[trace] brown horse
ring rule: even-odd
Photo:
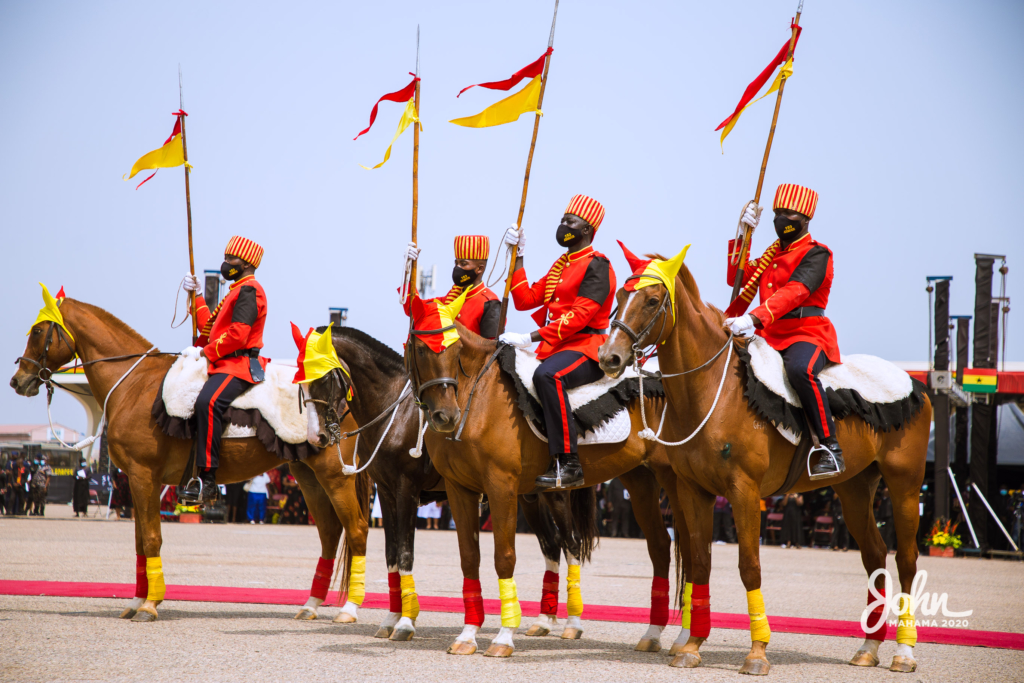
[[[673,443],[697,433],[686,445],[669,448],[669,456],[679,480],[682,508],[690,535],[694,583],[693,628],[689,642],[672,662],[674,666],[694,667],[700,664],[699,648],[708,635],[709,600],[705,592],[709,577],[713,503],[716,495],[725,496],[732,505],[739,539],[739,567],[751,615],[752,646],[740,672],[765,675],[770,667],[764,652],[768,641],[768,626],[760,593],[761,577],[759,554],[759,499],[772,494],[784,485],[796,449],[749,407],[744,391],[747,373],[734,353],[715,354],[732,342],[723,328],[723,313],[702,302],[695,280],[684,264],[675,279],[675,324],[671,315],[671,300],[664,282],[631,292],[618,291],[619,322],[600,351],[601,367],[611,376],[619,376],[632,361],[638,348],[661,343],[658,353],[669,407],[663,439]],[[922,408],[899,428],[883,434],[855,416],[837,421],[837,434],[847,461],[846,473],[827,481],[840,495],[847,525],[861,549],[863,564],[869,575],[885,565],[887,550],[875,523],[872,500],[880,477],[884,477],[892,496],[898,545],[896,558],[902,592],[909,594],[916,571],[919,490],[922,485],[932,409],[925,395]],[[911,620],[897,630],[898,647],[890,670],[914,671],[913,646],[917,639]],[[878,665],[877,649],[885,627],[868,638],[850,663],[863,666]],[[824,484],[810,481],[804,467],[802,476],[788,491],[808,491]],[[883,578],[878,576],[876,586],[882,588]]]
[[[66,298],[59,308],[65,327],[46,320],[32,325],[26,349],[10,384],[19,395],[34,396],[50,373],[79,356],[94,397],[106,404],[107,442],[111,461],[127,474],[136,511],[137,594],[121,617],[145,622],[157,620],[157,606],[164,598],[164,579],[161,560],[160,487],[179,484],[189,459],[191,442],[166,436],[151,415],[151,409],[173,358],[166,354],[144,357],[153,345],[113,315],[97,307]],[[344,528],[346,556],[365,556],[369,480],[343,476],[337,450],[329,449],[290,465],[317,523],[322,545],[322,561],[333,562]],[[254,437],[223,440],[218,483],[242,482],[281,464],[281,460]],[[312,596],[297,617],[307,614],[323,600]],[[348,604],[343,621],[355,621],[356,609]],[[139,360],[139,365],[110,393],[116,382]],[[344,592],[349,576],[347,568],[342,577]]]
[[[416,391],[431,425],[424,438],[435,467],[445,479],[447,492],[458,535],[463,576],[470,581],[479,581],[478,501],[486,493],[490,506],[495,549],[495,561],[502,601],[502,628],[485,655],[508,657],[514,652],[513,636],[519,624],[519,606],[514,584],[517,496],[535,491],[535,478],[547,469],[549,461],[547,445],[532,432],[518,406],[514,382],[491,360],[497,349],[497,343],[483,339],[456,322],[460,340],[436,354],[417,335],[406,345],[407,361]],[[630,491],[639,522],[645,533],[656,577],[664,578],[667,584],[671,544],[656,506],[661,487],[668,492],[673,509],[678,509],[675,478],[664,451],[637,438],[639,401],[633,401],[630,411],[634,430],[625,442],[581,447],[580,456],[585,476],[584,488],[619,476]],[[469,624],[448,650],[451,654],[472,654],[477,648],[475,637],[478,628]],[[659,652],[662,626],[652,625],[636,648],[643,651]],[[458,441],[448,438],[457,428],[464,411],[469,411]],[[665,401],[647,399],[648,410],[660,411]],[[469,385],[457,391],[450,380],[461,376]],[[466,408],[471,392],[474,396],[471,408]]]

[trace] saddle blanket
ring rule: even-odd
[[[307,437],[307,417],[299,411],[296,385],[292,384],[296,366],[271,361],[266,368],[265,381],[255,385],[243,393],[231,403],[231,407],[246,411],[257,410],[282,441],[292,444],[305,444]],[[208,378],[208,365],[206,359],[179,357],[165,376],[162,394],[167,415],[185,420],[192,418],[197,398]],[[247,438],[256,436],[256,429],[232,424],[227,422],[223,438]]]

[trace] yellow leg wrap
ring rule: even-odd
[[[908,597],[901,597],[900,602],[902,609],[899,620],[897,623],[897,643],[915,646],[917,642],[917,631],[915,621],[913,600]]]
[[[580,565],[574,564],[569,564],[567,570],[566,584],[567,586],[567,598],[566,602],[568,616],[581,617],[583,610],[583,604],[580,586]]]
[[[420,608],[415,588],[414,576],[410,575],[402,575],[400,579],[402,606],[402,616],[415,620],[419,616]],[[365,558],[361,558],[365,562]]]
[[[747,602],[750,621],[751,640],[768,643],[770,639],[770,629],[765,609],[764,599],[760,589],[747,592]]]
[[[499,579],[499,592],[501,603],[501,621],[502,627],[515,628],[519,627],[521,622],[521,608],[518,599],[516,586],[514,578],[508,579]]]
[[[366,556],[353,556],[352,559],[349,585],[348,600],[356,605],[361,605],[365,596],[365,578]]]
[[[153,601],[158,602],[163,600],[165,595],[166,589],[162,567],[162,561],[160,557],[146,557],[146,572],[148,583],[148,590],[147,599]]]
[[[683,600],[684,598],[682,616],[682,628],[690,629],[691,625],[691,620],[692,592],[693,586],[692,582],[685,582]]]

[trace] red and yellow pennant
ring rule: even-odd
[[[792,57],[789,53],[790,44],[792,40],[794,53],[802,28],[791,24],[791,31],[794,27],[797,31],[796,40],[788,39],[771,62],[745,90],[733,113],[722,122],[715,130],[721,130],[720,145],[724,145],[724,140],[736,124],[742,114],[749,106],[779,89],[783,80],[788,78],[793,74]],[[771,75],[780,64],[781,67],[773,83],[766,93],[755,100],[754,98],[768,80]]]
[[[183,146],[181,138],[181,117],[188,115],[182,110],[173,113],[176,119],[172,132],[161,148],[149,152],[138,159],[133,166],[130,173],[125,180],[131,179],[139,172],[145,170],[155,170],[152,174],[139,183],[136,190],[155,176],[158,169],[174,167],[185,165],[191,170],[192,166],[185,161]]]
[[[371,130],[377,116],[379,104],[384,101],[399,102],[406,102],[406,106],[400,119],[398,127],[385,153],[383,161],[372,167],[361,166],[365,169],[370,170],[379,168],[389,160],[392,147],[397,138],[406,130],[411,123],[416,122],[422,131],[422,126],[419,122],[415,101],[416,84],[420,79],[411,73],[414,77],[412,81],[402,89],[382,96],[374,105],[371,111],[369,125],[355,136],[354,140]]]
[[[541,88],[541,80],[546,59],[554,51],[550,47],[536,61],[519,70],[509,78],[504,80],[471,85],[461,90],[458,96],[473,87],[481,87],[494,90],[508,91],[527,78],[532,79],[520,91],[491,105],[481,112],[473,116],[454,119],[451,123],[462,126],[479,128],[495,126],[513,122],[525,113],[535,113],[542,115],[538,105]]]

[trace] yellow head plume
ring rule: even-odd
[[[30,332],[32,327],[41,322],[48,321],[52,322],[60,326],[72,341],[74,340],[65,323],[57,301],[51,294],[45,284],[39,283],[42,289],[42,294],[44,305],[40,310],[36,319],[30,328]]]
[[[654,259],[647,265],[640,279],[635,281],[634,289],[638,290],[656,284],[664,284],[669,291],[674,322],[675,318],[675,302],[676,298],[675,285],[676,276],[681,268],[690,245],[688,244],[674,257],[666,261]]]

